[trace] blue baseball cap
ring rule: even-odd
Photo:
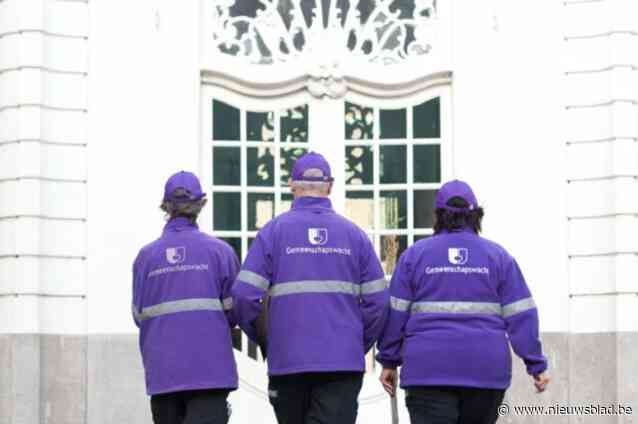
[[[468,183],[458,180],[453,180],[444,184],[438,191],[436,196],[435,205],[436,209],[444,209],[456,212],[464,212],[473,210],[479,207],[476,197]],[[468,207],[464,209],[447,205],[448,201],[455,197],[459,197],[466,201]]]
[[[325,158],[321,154],[314,152],[310,152],[298,158],[293,167],[291,179],[294,181],[329,182],[333,182],[330,166]]]
[[[196,175],[190,172],[184,171],[180,171],[180,172],[173,174],[167,181],[165,185],[164,196],[164,201],[173,200],[186,200],[193,201],[202,199],[206,195],[202,190],[200,182]],[[175,191],[180,188],[186,191],[188,196],[188,199],[174,197]]]

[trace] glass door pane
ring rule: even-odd
[[[309,105],[303,104],[290,108],[266,110],[246,110],[219,99],[212,99],[211,106],[212,126],[210,145],[206,146],[210,154],[212,169],[209,174],[213,178],[208,183],[211,192],[212,228],[215,235],[230,244],[241,261],[258,231],[277,214],[289,209],[292,201],[288,181],[294,161],[308,150],[308,130]],[[261,359],[256,345],[239,334],[234,334],[233,340],[236,349],[243,350],[252,359]]]
[[[396,101],[391,108],[348,101],[344,102],[345,212],[348,218],[367,231],[373,240],[385,271],[389,276],[393,271],[402,252],[412,243],[432,234],[434,197],[442,179],[442,145],[446,142],[441,137],[441,99],[437,97],[428,101],[396,107]]]

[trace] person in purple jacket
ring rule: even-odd
[[[279,424],[355,424],[358,407],[357,398],[361,388],[365,369],[364,356],[377,340],[389,308],[389,296],[383,270],[368,237],[361,229],[334,211],[329,198],[333,180],[329,165],[321,155],[311,152],[298,159],[293,168],[290,184],[294,199],[291,210],[270,221],[259,233],[252,244],[232,291],[240,326],[252,340],[257,340],[255,321],[262,308],[262,300],[268,292],[269,312],[267,323],[267,346],[270,400]]]
[[[165,192],[161,208],[169,218],[161,237],[140,250],[133,267],[133,317],[140,330],[139,343],[145,370],[147,392],[151,397],[151,407],[154,423],[159,424],[223,424],[228,422],[229,410],[227,399],[229,392],[237,388],[238,377],[232,347],[230,328],[235,325],[232,310],[231,288],[239,269],[239,262],[232,248],[224,242],[199,231],[196,220],[206,200],[197,177],[191,173],[182,171],[171,176],[165,186]]]
[[[517,263],[501,246],[479,236],[483,213],[469,184],[456,180],[443,185],[436,195],[434,236],[417,242],[403,253],[390,283],[391,311],[379,341],[377,359],[383,366],[381,382],[388,393],[394,397],[396,388],[396,368],[401,366],[401,387],[407,390],[406,403],[413,424],[486,424],[496,422],[500,405],[511,380],[510,344],[517,355],[522,358],[539,392],[544,390],[550,379],[546,376],[547,362],[542,352],[537,309]]]

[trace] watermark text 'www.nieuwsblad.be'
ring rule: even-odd
[[[499,406],[498,410],[499,416],[513,415],[518,416],[615,416],[632,415],[634,411],[631,406],[620,404],[597,404],[565,405],[558,404],[550,405],[512,405],[504,403]]]

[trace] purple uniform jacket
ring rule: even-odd
[[[232,349],[230,327],[234,326],[230,290],[239,269],[239,262],[233,250],[224,242],[200,232],[197,227],[184,218],[175,218],[168,222],[160,238],[141,249],[135,261],[133,269],[133,317],[140,330],[139,343],[145,370],[147,393],[151,395],[161,393],[210,388],[236,388],[238,376]]]
[[[502,389],[510,386],[511,368],[510,342],[515,353],[523,359],[530,374],[537,375],[547,368],[540,341],[537,309],[517,263],[502,247],[477,235],[470,230],[442,233],[416,243],[402,255],[390,284],[391,298],[390,314],[380,339],[377,360],[389,369],[402,365],[400,387],[439,385]]]
[[[254,341],[255,337],[254,321],[261,310],[260,300],[268,290],[270,297],[268,328],[268,364],[270,376],[306,372],[365,371],[364,354],[377,340],[389,308],[389,295],[382,268],[367,235],[354,224],[334,212],[328,198],[303,197],[294,201],[292,209],[269,222],[258,234],[251,247],[233,288],[233,296],[240,326]]]

